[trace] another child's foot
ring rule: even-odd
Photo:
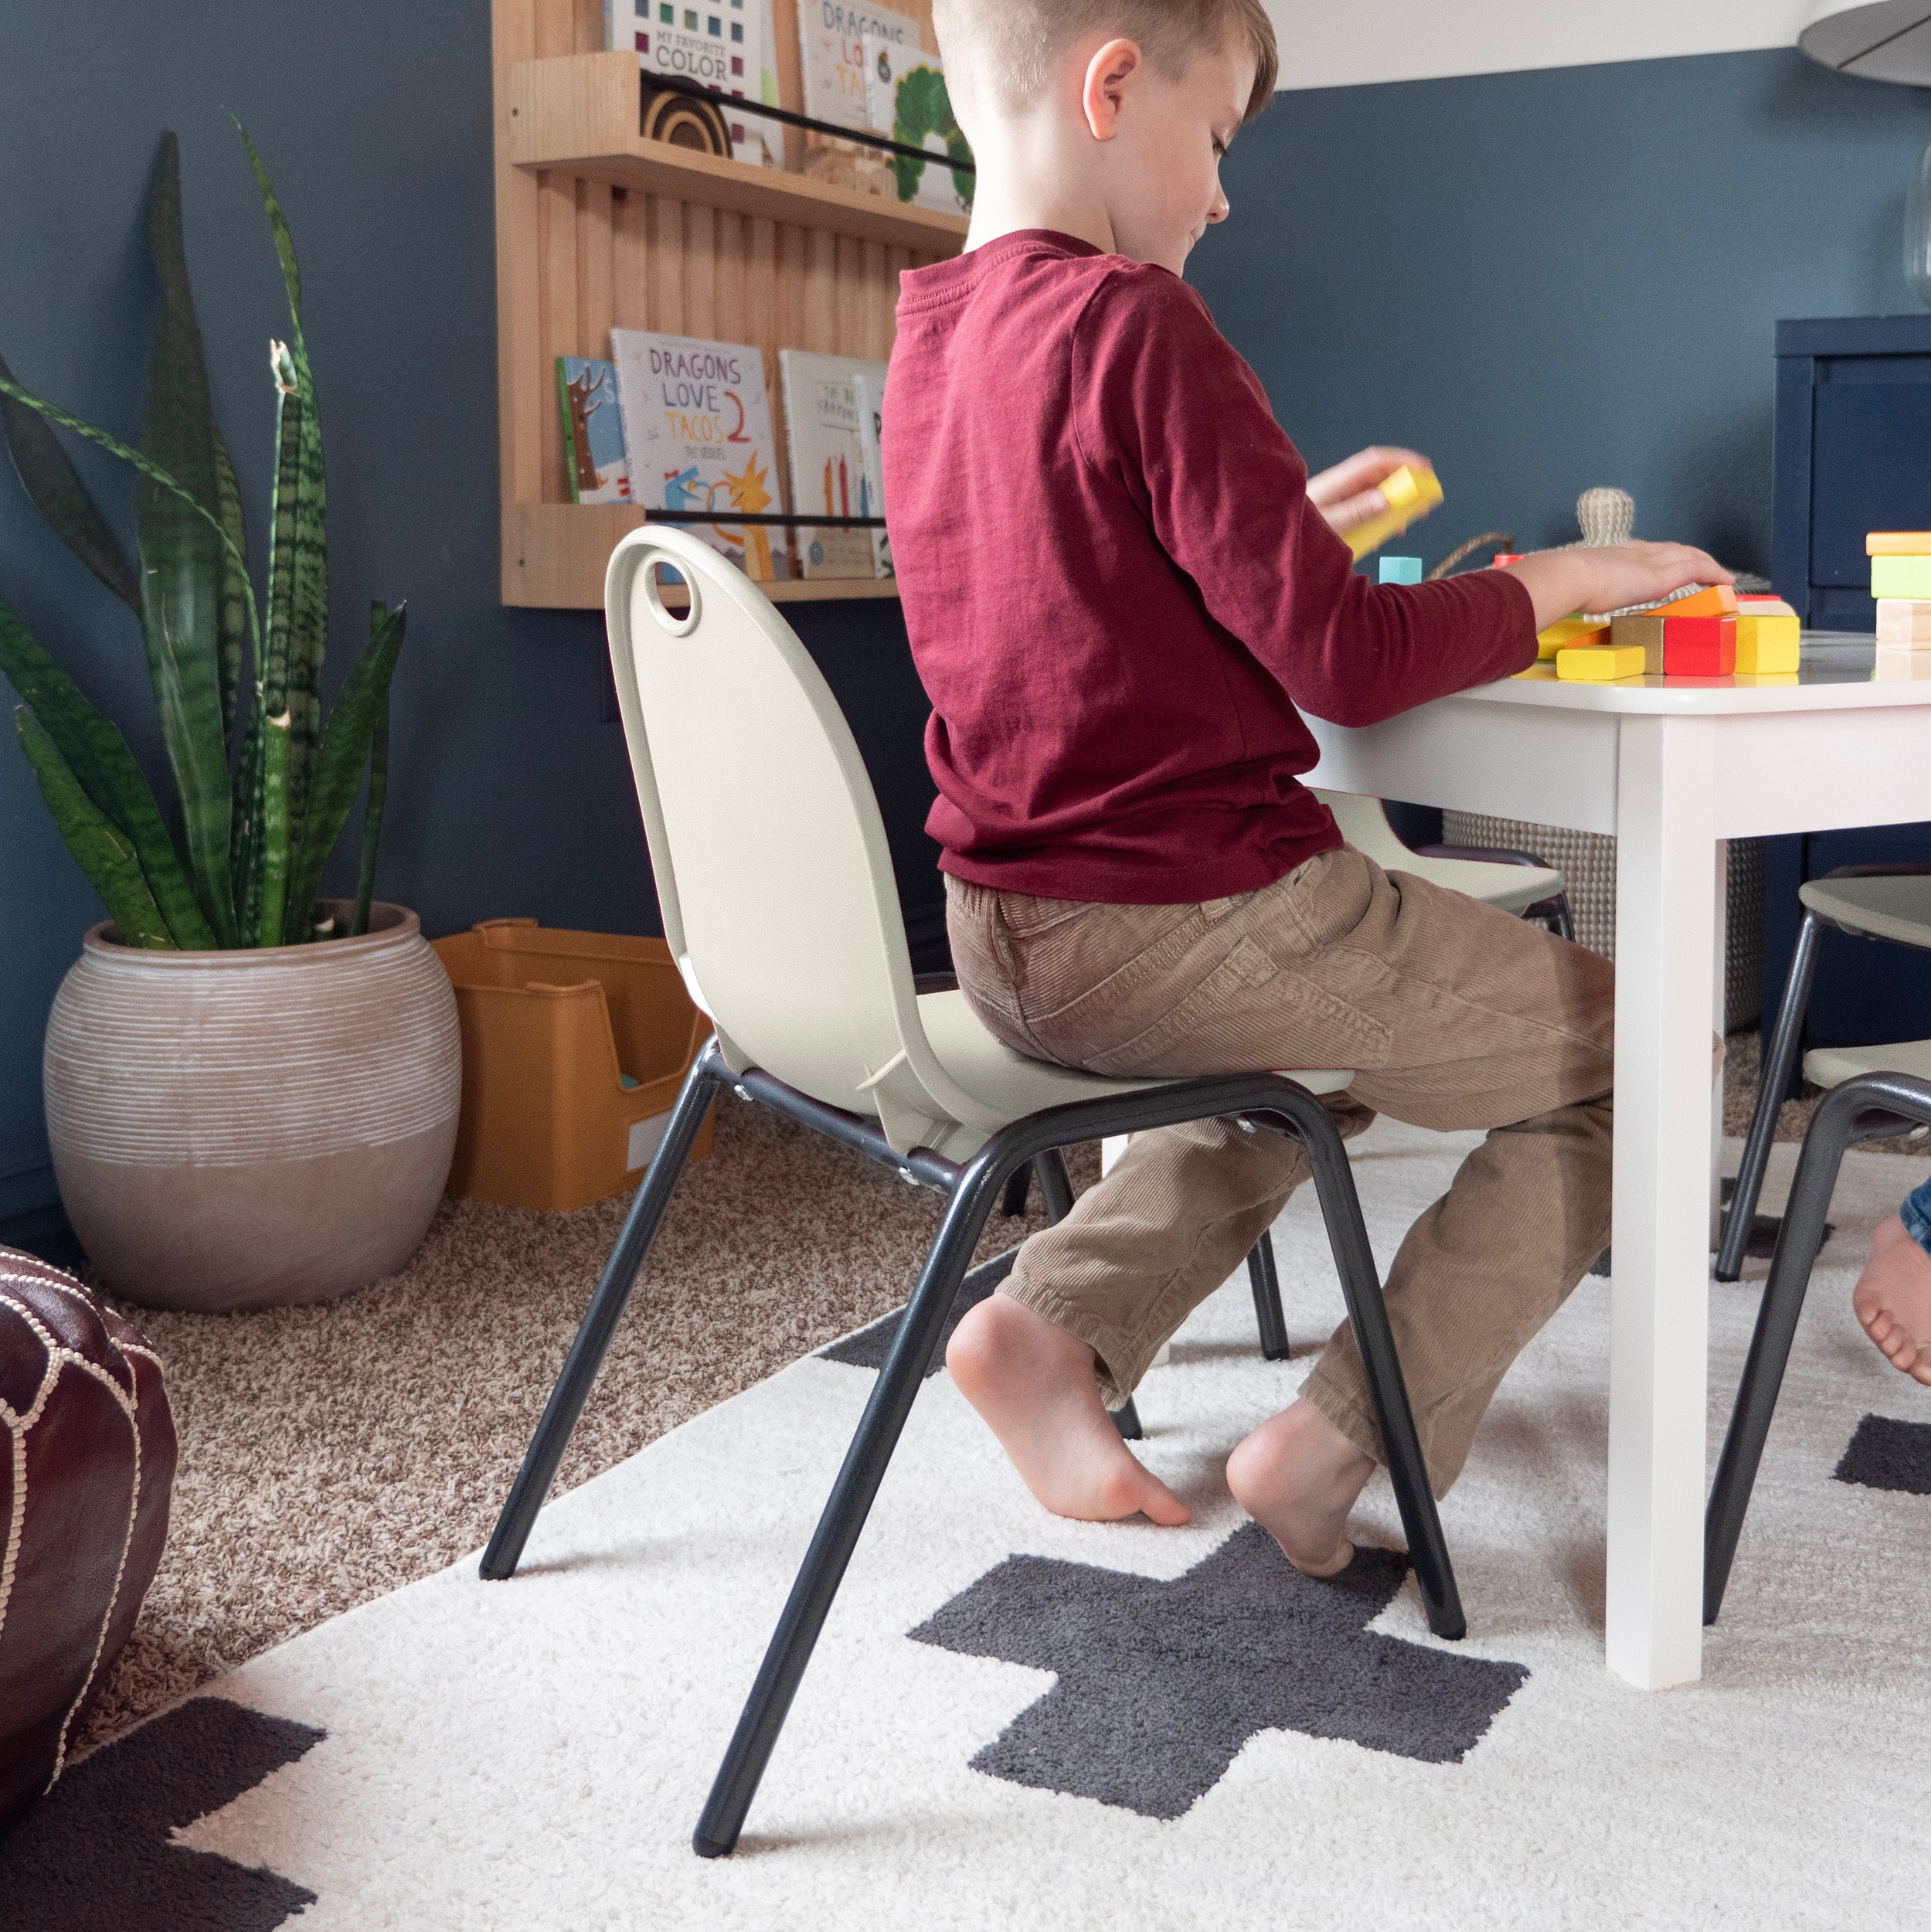
[[[1227,1481],[1236,1500],[1272,1534],[1293,1566],[1310,1577],[1329,1577],[1347,1566],[1355,1553],[1345,1533],[1349,1513],[1376,1465],[1364,1454],[1311,1402],[1302,1399],[1254,1430],[1234,1451],[1226,1466]]]
[[[1931,1259],[1895,1215],[1880,1225],[1873,1239],[1871,1255],[1854,1291],[1853,1308],[1866,1332],[1894,1366],[1922,1384],[1931,1386]]]
[[[1035,1497],[1052,1512],[1077,1520],[1113,1521],[1140,1513],[1161,1525],[1178,1526],[1189,1521],[1190,1509],[1130,1453],[1100,1398],[1093,1349],[1018,1301],[995,1292],[963,1318],[947,1349],[947,1364],[956,1384],[993,1431]]]

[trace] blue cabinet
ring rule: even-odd
[[[1931,313],[1889,317],[1790,321],[1777,324],[1773,580],[1810,628],[1870,632],[1875,626],[1865,537],[1872,529],[1931,529]],[[1807,1023],[1804,1047],[1868,1044],[1931,1037],[1931,956],[1827,933]],[[1763,991],[1766,1029],[1780,1002],[1800,917],[1797,886],[1846,864],[1931,862],[1931,824],[1912,824],[1788,836],[1767,841]]]

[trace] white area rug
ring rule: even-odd
[[[1290,1396],[1341,1307],[1311,1190],[1277,1230],[1294,1361],[1260,1359],[1244,1275],[1202,1308],[1141,1393],[1146,1460],[1195,1508],[1187,1529],[1064,1523],[1035,1505],[943,1374],[926,1383],[733,1859],[700,1862],[688,1843],[706,1789],[873,1376],[814,1357],[692,1422],[546,1509],[516,1581],[485,1585],[471,1561],[320,1627],[210,1687],[211,1693],[327,1735],[175,1841],[304,1887],[301,1932],[590,1932],[590,1927],[1888,1927],[1931,1923],[1917,1842],[1926,1787],[1931,1498],[1837,1481],[1833,1471],[1868,1413],[1931,1424],[1931,1396],[1886,1368],[1850,1317],[1848,1291],[1874,1225],[1926,1171],[1922,1162],[1854,1153],[1847,1166],[1725,1608],[1697,1686],[1645,1696],[1609,1677],[1601,1654],[1606,1284],[1588,1279],[1506,1382],[1443,1518],[1470,1622],[1466,1641],[1444,1646],[1428,1634],[1409,1580],[1368,1628],[1406,1646],[1521,1666],[1528,1675],[1459,1761],[1433,1761],[1288,1728],[1254,1736],[1189,1810],[1170,1820],[971,1767],[1054,1684],[1049,1672],[907,1638],[1015,1554],[1172,1580],[1209,1560],[1242,1526],[1221,1475],[1226,1451]],[[1382,1260],[1470,1143],[1382,1124],[1352,1150],[1360,1193]],[[1743,1284],[1712,1287],[1712,1463],[1765,1270],[1753,1262]],[[1392,1496],[1378,1480],[1357,1522],[1368,1541],[1400,1545]],[[1779,1206],[1795,1148],[1777,1148],[1765,1208]]]

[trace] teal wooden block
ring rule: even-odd
[[[1423,576],[1423,560],[1414,557],[1384,556],[1379,558],[1379,582],[1382,584],[1414,585],[1422,582]]]

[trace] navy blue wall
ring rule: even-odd
[[[1436,461],[1448,501],[1407,543],[1433,563],[1466,537],[1499,526],[1525,549],[1575,539],[1574,500],[1591,485],[1620,485],[1637,498],[1638,535],[1695,540],[1731,564],[1768,571],[1773,324],[1780,318],[1894,313],[1916,307],[1901,272],[1906,185],[1931,131],[1931,100],[1916,90],[1841,77],[1787,49],[1283,94],[1235,143],[1225,174],[1234,218],[1201,244],[1191,277],[1267,386],[1278,417],[1316,468],[1371,441],[1408,443]]]
[[[324,9],[261,8],[236,0],[179,0],[162,9],[107,0],[87,9],[9,7],[0,32],[0,347],[21,379],[130,440],[137,431],[153,308],[144,205],[161,130],[182,135],[189,251],[219,409],[250,501],[265,504],[274,412],[266,345],[287,328],[272,249],[228,108],[249,124],[288,211],[304,273],[304,322],[321,396],[330,471],[335,675],[365,634],[368,598],[408,599],[412,613],[396,696],[382,894],[417,907],[432,934],[505,913],[610,930],[654,931],[657,916],[619,730],[602,720],[601,620],[591,614],[505,612],[498,602],[497,444],[488,0],[416,7],[347,0]],[[0,742],[0,1220],[53,1199],[39,1105],[38,1059],[46,1007],[99,906],[57,838],[19,753]],[[124,726],[151,772],[161,767],[139,638],[130,615],[50,538],[0,462],[0,594]],[[885,796],[909,898],[930,907],[940,889],[918,826],[930,795],[916,737],[923,710],[894,605],[804,607],[798,623],[846,702]],[[104,502],[131,510],[127,484],[107,461],[84,466]]]

